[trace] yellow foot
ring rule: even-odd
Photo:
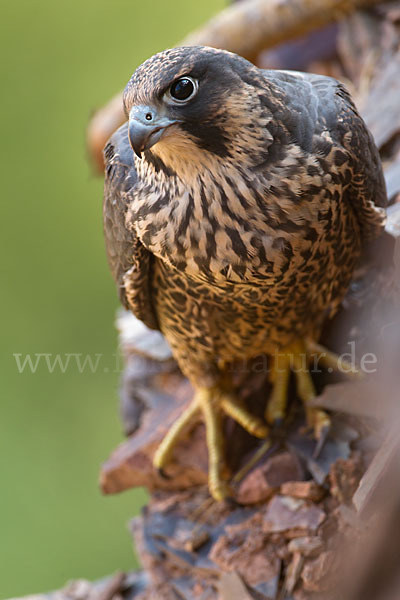
[[[317,368],[321,365],[329,368],[330,371],[337,370],[352,376],[359,377],[360,373],[354,366],[347,363],[315,342],[298,340],[272,357],[271,374],[270,378],[273,385],[272,393],[269,399],[265,414],[267,422],[271,425],[282,422],[286,411],[288,380],[291,372],[295,374],[297,394],[304,403],[308,425],[313,428],[318,442],[317,453],[321,447],[330,429],[330,418],[324,411],[310,406],[310,402],[316,397],[316,391],[310,373],[310,364]]]
[[[304,342],[307,354],[311,365],[312,363],[317,370],[320,365],[327,368],[328,372],[341,372],[350,377],[361,378],[362,374],[355,365],[345,360],[340,356],[328,350],[323,346],[311,340],[305,340]]]
[[[213,498],[218,501],[222,500],[232,495],[230,488],[222,476],[224,464],[223,455],[223,436],[221,424],[222,412],[230,416],[252,435],[264,439],[268,434],[268,427],[257,417],[250,414],[239,399],[233,394],[219,387],[209,388],[202,388],[197,391],[192,402],[170,429],[156,451],[153,461],[154,465],[161,473],[170,458],[174,448],[183,431],[195,423],[202,412],[206,428],[206,437],[209,456],[209,489]]]

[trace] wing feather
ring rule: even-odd
[[[103,222],[107,256],[112,275],[117,286],[121,303],[133,312],[136,317],[152,329],[160,329],[151,299],[151,280],[153,256],[142,244],[133,231],[126,226],[126,215],[132,192],[137,181],[137,176],[133,160],[133,153],[130,147],[127,134],[127,124],[123,124],[113,135],[107,144],[104,151],[105,161],[105,177],[103,211]]]
[[[264,71],[265,75],[284,92],[287,112],[286,123],[291,123],[291,133],[295,142],[307,153],[318,154],[319,150],[318,145],[324,133],[328,133],[338,160],[343,162],[343,167],[350,175],[343,199],[351,204],[357,217],[363,239],[368,240],[377,237],[384,227],[386,215],[387,196],[384,177],[378,150],[372,136],[356,108],[346,88],[338,81],[330,77],[293,71]]]

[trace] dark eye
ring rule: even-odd
[[[170,97],[174,100],[180,102],[184,102],[188,100],[196,94],[198,86],[197,82],[191,78],[187,77],[182,77],[174,82],[170,88],[169,93]]]

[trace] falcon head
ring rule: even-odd
[[[146,61],[135,71],[124,91],[124,106],[129,123],[129,139],[134,152],[140,157],[144,152],[144,158],[151,161],[154,155],[168,167],[175,169],[177,163],[190,162],[192,166],[202,164],[208,160],[236,158],[238,154],[244,157],[249,155],[249,147],[256,150],[260,142],[259,126],[263,126],[263,106],[260,96],[265,94],[265,80],[261,86],[259,72],[251,63],[232,53],[207,47],[178,47],[157,54]]]

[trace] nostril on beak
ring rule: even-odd
[[[149,149],[160,140],[166,128],[178,122],[177,120],[168,118],[168,117],[159,115],[156,107],[144,105],[136,105],[131,108],[129,115],[128,135],[131,147],[139,158],[142,152]]]

